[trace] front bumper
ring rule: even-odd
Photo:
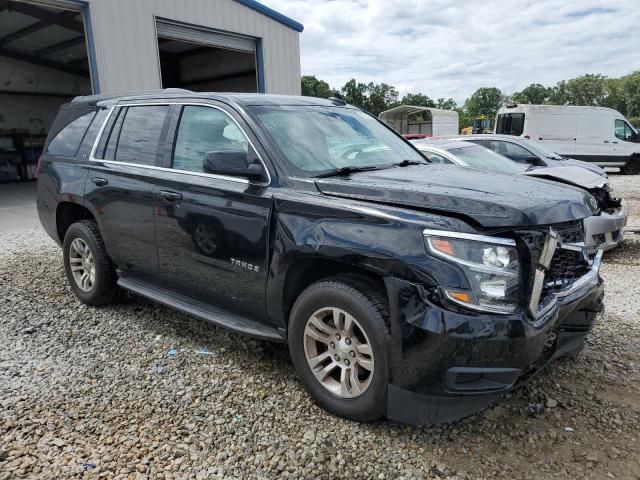
[[[616,209],[614,213],[609,213],[603,212],[599,215],[589,217],[584,220],[585,236],[585,244],[588,246],[596,246],[606,251],[611,249],[618,245],[623,238],[624,228],[627,223],[628,212],[625,204],[623,202],[621,207]]]
[[[522,313],[514,315],[493,315],[449,310],[432,302],[420,286],[392,278],[385,280],[390,297],[392,345],[391,356],[391,379],[388,391],[388,418],[403,423],[424,425],[454,421],[474,413],[488,406],[505,393],[526,380],[555,358],[580,348],[583,340],[592,327],[597,313],[603,311],[603,285],[596,267],[593,273],[576,288],[564,295],[556,297],[552,305],[539,310],[537,318],[533,319]]]

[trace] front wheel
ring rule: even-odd
[[[291,312],[288,337],[291,356],[297,372],[306,389],[320,406],[339,416],[358,421],[370,421],[378,419],[386,414],[390,341],[386,321],[388,316],[386,299],[370,282],[353,277],[341,277],[317,282],[308,287],[298,298]]]
[[[76,295],[82,302],[89,305],[98,306],[110,303],[114,298],[117,292],[117,275],[105,247],[96,222],[85,220],[73,224],[69,227],[65,235],[63,245],[63,253],[65,270],[69,284]]]

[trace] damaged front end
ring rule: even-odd
[[[618,245],[623,239],[624,229],[627,223],[627,208],[622,200],[613,196],[612,191],[608,184],[604,186],[588,190],[596,200],[600,211],[599,214],[588,218],[584,220],[585,230],[585,243],[590,246],[599,247],[606,251],[611,249]]]
[[[585,245],[582,220],[549,226],[512,231],[512,236],[521,255],[522,264],[521,307],[515,311],[477,311],[472,307],[461,308],[460,302],[452,301],[438,289],[431,289],[395,278],[386,280],[390,301],[392,337],[398,341],[392,349],[388,417],[404,423],[425,424],[453,421],[473,413],[489,405],[506,392],[521,384],[554,359],[580,350],[599,312],[603,310],[603,285],[599,275],[603,250]],[[503,236],[498,241],[505,244]]]

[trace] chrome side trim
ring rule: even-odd
[[[452,238],[482,242],[503,245],[516,246],[515,240],[501,237],[488,236],[484,235],[459,232],[450,232],[441,230],[423,229],[423,236],[433,237],[431,236]]]
[[[534,278],[531,296],[529,300],[529,312],[533,318],[536,318],[538,308],[544,285],[545,276],[559,243],[559,233],[550,228],[546,236],[545,242],[534,274]]]
[[[122,165],[183,174],[229,181],[239,183],[266,186],[270,185],[272,179],[269,170],[266,165],[259,152],[245,131],[232,115],[223,109],[217,106],[209,104],[196,102],[179,102],[173,101],[171,102],[131,103],[119,103],[111,107],[109,113],[103,123],[93,144],[89,159],[90,161],[118,165]],[[138,106],[164,106],[167,105],[192,106],[200,106],[212,108],[221,111],[231,119],[242,133],[255,153],[263,168],[267,176],[266,182],[251,182],[247,178],[188,171],[170,168],[153,166],[109,160],[100,159],[95,157],[96,150],[108,122],[116,108]]]

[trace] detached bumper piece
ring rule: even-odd
[[[627,223],[628,214],[626,206],[622,201],[619,207],[614,209],[610,212],[602,212],[601,215],[589,217],[584,220],[585,236],[585,244],[591,246],[596,246],[606,251],[612,249],[622,241],[624,233],[624,229]]]

